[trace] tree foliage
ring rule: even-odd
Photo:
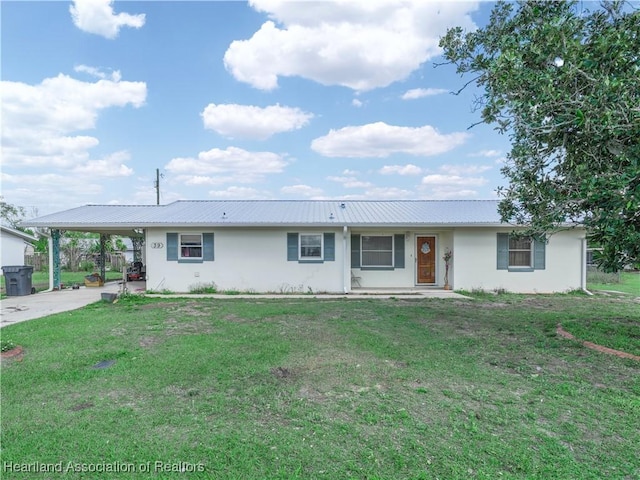
[[[474,75],[467,85],[475,83],[485,92],[476,101],[484,123],[496,124],[497,130],[510,136],[512,146],[502,171],[510,186],[498,190],[502,200],[499,208],[503,221],[528,226],[530,235],[549,234],[571,225],[584,224],[592,241],[602,247],[601,265],[608,270],[617,270],[626,264],[640,261],[640,11],[623,2],[609,2],[598,4],[570,1],[522,1],[517,3],[499,2],[494,6],[487,27],[466,33],[459,27],[450,29],[440,42],[445,58],[457,67],[457,73]]]
[[[5,222],[11,227],[18,230],[18,225],[20,221],[24,219],[25,215],[25,210],[23,207],[14,205],[6,202],[2,196],[0,196],[0,218]]]

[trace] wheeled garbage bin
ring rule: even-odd
[[[5,281],[6,292],[7,296],[23,296],[33,293],[32,282],[33,266],[3,266],[2,269]]]

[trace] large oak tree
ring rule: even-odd
[[[522,1],[517,3],[499,2],[494,6],[488,24],[483,28],[466,33],[459,27],[450,29],[440,42],[446,59],[457,67],[458,73],[471,76],[466,85],[477,84],[483,92],[476,102],[483,122],[494,124],[499,131],[510,136],[511,148],[502,172],[509,181],[509,186],[501,189],[500,213],[504,222],[528,225],[530,235],[547,235],[568,226],[581,224],[586,227],[591,241],[602,247],[601,266],[608,270],[616,270],[628,264],[640,262],[640,13],[635,5],[624,2],[595,3],[568,1]]]

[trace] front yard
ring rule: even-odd
[[[556,335],[557,323],[614,347],[640,356],[640,302],[631,296],[590,297],[583,295],[528,296],[477,294],[470,300],[411,299],[327,300],[306,299],[242,300],[122,298],[117,304],[97,303],[83,309],[2,328],[2,336],[24,347],[24,356],[2,361],[2,478],[89,478],[189,478],[528,479],[626,479],[639,478],[640,362],[599,353]],[[34,475],[34,468],[55,473]]]

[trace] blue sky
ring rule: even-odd
[[[41,215],[86,204],[156,204],[155,171],[161,169],[160,203],[184,199],[489,199],[504,182],[499,168],[510,145],[488,125],[467,128],[481,118],[472,108],[475,92],[473,87],[456,96],[451,94],[465,83],[448,64],[434,69],[434,62],[443,62],[437,43],[448,27],[459,25],[469,29],[484,25],[493,5],[487,2],[369,1],[282,2],[275,0],[173,2],[169,1],[119,2],[78,0],[74,2],[2,2],[2,193],[4,200]]]

